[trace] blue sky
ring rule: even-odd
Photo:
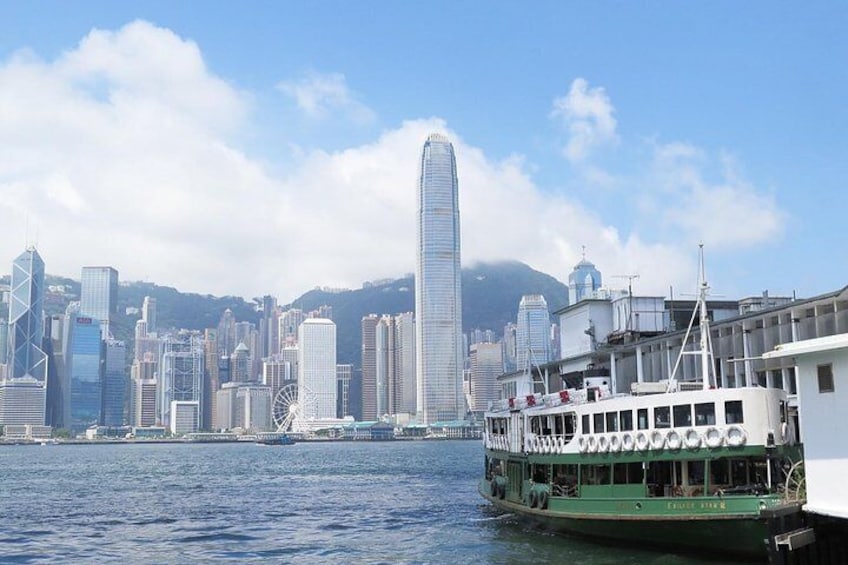
[[[0,3],[0,142],[17,150],[0,161],[0,189],[17,203],[0,202],[0,219],[15,230],[0,246],[10,263],[35,230],[49,272],[77,277],[82,264],[113,264],[125,279],[145,279],[191,291],[251,296],[271,292],[286,302],[314,285],[356,286],[366,279],[400,275],[414,268],[415,162],[426,132],[440,129],[455,139],[460,173],[464,262],[515,257],[564,281],[584,245],[610,285],[624,284],[610,275],[640,273],[635,291],[656,294],[693,285],[696,243],[706,244],[708,272],[717,292],[736,297],[761,293],[813,295],[848,284],[843,250],[848,242],[841,197],[846,172],[848,8],[837,3],[640,3],[316,2],[175,3],[171,2]]]

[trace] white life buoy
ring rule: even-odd
[[[722,433],[718,429],[714,427],[709,427],[704,434],[704,440],[707,446],[711,448],[717,448],[721,446],[723,442],[723,437]]]
[[[586,437],[581,435],[578,439],[578,448],[581,454],[582,453],[586,453],[586,452],[588,448],[588,441]]]
[[[651,446],[654,450],[660,450],[664,447],[666,439],[664,434],[659,430],[654,430],[651,434],[650,438],[650,442]]]
[[[551,437],[547,436],[543,439],[545,439],[545,453],[552,453],[553,449],[553,441]]]
[[[681,448],[682,444],[682,440],[680,434],[674,430],[670,430],[666,436],[666,443],[669,449],[673,450],[677,450]]]
[[[621,446],[623,451],[628,452],[632,452],[634,449],[634,444],[635,444],[633,436],[631,433],[624,433],[621,437]]]
[[[616,434],[612,434],[609,439],[609,446],[610,452],[619,452],[621,449],[621,444],[622,444],[620,436]]]
[[[739,447],[744,445],[747,438],[744,429],[735,425],[733,425],[727,428],[726,435],[726,440],[728,445],[732,447]]]
[[[650,443],[648,437],[644,431],[638,431],[635,437],[635,441],[636,447],[639,451],[646,451],[648,448]]]
[[[565,441],[563,437],[559,437],[558,440],[558,450],[557,450],[559,454],[563,454],[565,451]]]
[[[602,453],[606,453],[609,449],[610,445],[608,437],[603,435],[598,438],[598,452]]]
[[[701,437],[695,429],[689,428],[685,433],[683,439],[685,444],[688,449],[698,449],[701,445]]]
[[[597,452],[598,448],[598,443],[593,435],[590,435],[587,440],[587,450],[589,453],[593,453]]]

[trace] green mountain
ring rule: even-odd
[[[467,332],[475,329],[492,330],[498,335],[502,335],[503,329],[507,323],[516,321],[518,306],[523,294],[543,294],[552,313],[567,305],[568,288],[555,278],[535,270],[518,261],[493,263],[481,263],[462,270],[463,308],[463,331]],[[333,307],[333,319],[337,326],[337,356],[340,363],[352,363],[359,366],[361,347],[361,318],[369,314],[395,314],[414,310],[414,281],[411,275],[394,281],[343,292],[309,291],[289,305],[307,311],[317,309],[321,304]]]
[[[552,313],[567,304],[567,287],[556,279],[517,261],[492,263],[482,263],[462,270],[463,302],[463,330],[467,332],[475,329],[492,330],[500,336],[505,325],[516,320],[519,301],[524,294],[543,294]],[[144,282],[123,282],[118,291],[119,312],[113,325],[114,337],[127,341],[131,348],[134,326],[141,314],[126,314],[126,308],[140,308],[146,295],[157,299],[158,328],[183,328],[197,330],[216,327],[225,308],[231,309],[237,321],[253,322],[258,325],[259,315],[253,302],[232,296],[219,297],[190,293],[182,293],[175,289]],[[361,348],[361,318],[369,314],[396,314],[414,310],[414,279],[410,275],[400,279],[364,285],[361,289],[333,292],[314,290],[306,293],[287,306],[310,311],[325,305],[331,306],[337,329],[338,362],[359,365]],[[79,299],[80,282],[68,278],[46,275],[46,286],[53,288],[45,294],[45,312],[49,315],[62,315],[70,301]],[[0,278],[0,283],[8,284],[8,277]]]

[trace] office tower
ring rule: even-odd
[[[277,301],[275,297],[266,294],[262,299],[262,317],[260,321],[260,333],[259,354],[258,358],[261,359],[279,353],[280,349],[279,336],[279,329]]]
[[[334,419],[336,414],[336,326],[331,320],[320,318],[309,318],[300,325],[298,335],[299,354],[298,363],[298,374],[299,396],[307,389],[314,395],[315,404],[307,407],[312,413],[304,413],[305,419]]]
[[[350,415],[350,385],[353,369],[352,364],[339,364],[336,369],[337,391],[337,398],[336,417],[340,419]]]
[[[67,427],[74,433],[80,433],[89,427],[102,424],[102,396],[101,363],[102,356],[101,341],[101,327],[99,321],[93,317],[81,315],[72,305],[65,317],[65,323],[63,355],[66,369],[66,376],[69,380],[69,396],[66,400]]]
[[[0,365],[4,365],[7,363],[8,349],[8,340],[9,324],[8,320],[4,318],[0,318]]]
[[[516,370],[517,344],[517,327],[515,323],[510,322],[505,325],[503,335],[503,346],[504,372],[512,372]]]
[[[271,419],[272,399],[270,387],[253,383],[252,384],[239,386],[236,395],[236,400],[242,407],[240,411],[243,419],[239,424],[244,430],[252,432],[263,432],[271,430]]]
[[[527,371],[546,363],[551,360],[551,338],[550,317],[547,304],[542,295],[524,295],[520,301],[518,312],[516,335],[516,357],[517,369],[521,371]]]
[[[157,326],[157,319],[156,298],[148,296],[145,296],[143,301],[142,310],[142,320],[145,322],[148,333],[155,333],[158,331]]]
[[[385,315],[380,318],[376,327],[375,336],[376,413],[378,418],[384,415],[396,413],[391,403],[392,393],[395,386],[395,336],[394,319],[390,316]]]
[[[105,354],[104,355],[102,401],[103,425],[108,426],[120,426],[124,424],[124,410],[127,393],[126,358],[126,347],[123,341],[108,339],[104,343]]]
[[[134,360],[142,360],[148,352],[154,356],[158,356],[159,348],[159,340],[154,333],[149,333],[147,323],[143,319],[137,321],[135,326],[134,339],[135,346],[134,349]]]
[[[217,344],[217,329],[207,328],[204,332],[204,338],[203,342],[204,352],[204,366],[205,370],[204,381],[204,390],[203,394],[204,402],[202,407],[201,420],[204,424],[204,429],[212,429],[216,413],[217,392],[220,387],[220,379],[218,363]]]
[[[470,390],[471,402],[470,410],[474,412],[483,412],[487,410],[490,402],[499,399],[497,383],[497,377],[503,373],[503,360],[501,343],[478,343],[471,346]]]
[[[375,313],[362,318],[361,323],[362,348],[361,353],[361,392],[362,420],[371,421],[378,419],[377,402],[376,348],[376,331],[379,319]]]
[[[594,264],[586,260],[584,251],[583,258],[573,269],[568,278],[569,294],[569,304],[575,304],[579,301],[585,298],[590,298],[596,290],[600,289],[602,282],[601,273],[596,269]]]
[[[146,365],[144,361],[142,361],[137,374],[139,376],[133,379],[133,413],[132,423],[136,426],[143,427],[149,427],[157,424],[157,401],[158,397],[157,392],[158,384],[154,375],[156,363],[148,361]]]
[[[393,388],[393,403],[396,413],[416,414],[416,399],[415,326],[414,316],[412,312],[395,315],[395,380],[396,384]]]
[[[179,401],[175,400],[171,402],[169,413],[171,414],[170,425],[170,430],[173,435],[180,436],[190,433],[194,433],[199,430],[200,410],[200,401]]]
[[[14,260],[12,268],[9,310],[9,319],[7,361],[10,368],[7,372],[7,379],[17,379],[29,376],[44,386],[47,375],[47,357],[41,347],[43,332],[44,262],[34,248],[29,248]],[[43,424],[41,420],[32,424]]]
[[[230,355],[233,351],[237,344],[236,339],[235,318],[231,310],[228,307],[223,313],[220,319],[217,330],[218,348],[219,355]]]
[[[252,380],[250,372],[251,366],[250,349],[243,343],[239,343],[230,357],[230,382],[247,382]]]
[[[64,317],[56,315],[45,318],[43,348],[48,359],[48,365],[46,395],[45,423],[54,428],[65,428],[65,399],[68,393],[66,377],[64,367],[64,358],[62,350],[62,344],[64,325]]]
[[[110,326],[117,311],[118,273],[114,268],[106,266],[82,267],[80,307],[79,314],[90,317],[98,321],[101,328],[104,339],[111,336]]]
[[[204,367],[204,354],[202,340],[199,336],[191,335],[171,336],[164,341],[160,364],[159,379],[159,408],[162,412],[159,419],[160,423],[169,427],[171,421],[170,416],[171,402],[175,400],[182,401],[198,401],[202,403],[202,398]],[[200,422],[200,427],[204,426],[205,422]]]
[[[43,425],[45,414],[45,387],[36,379],[27,376],[16,379],[0,381],[0,425],[8,426],[13,425]]]
[[[292,384],[297,385],[297,362],[296,360],[297,352],[296,348],[289,348],[288,360],[285,359],[282,354],[270,357],[263,361],[262,382],[263,385],[270,387],[273,399],[283,387]],[[294,359],[290,359],[292,352],[294,355]]]
[[[422,151],[418,189],[418,216],[417,259],[415,282],[417,409],[419,424],[427,424],[437,421],[461,419],[465,414],[465,402],[462,387],[462,376],[464,357],[462,347],[460,245],[460,233],[457,172],[453,146],[444,135],[434,134],[428,137]]]

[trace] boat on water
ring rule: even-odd
[[[286,434],[263,434],[256,437],[256,443],[261,445],[282,446],[292,445],[297,442],[290,436]]]
[[[681,355],[700,355],[701,381],[677,381],[674,370],[666,381],[634,384],[627,395],[611,390],[609,376],[585,377],[581,386],[546,394],[537,393],[496,401],[484,415],[485,474],[478,483],[479,493],[497,507],[557,531],[626,543],[765,558],[767,554],[768,522],[766,515],[799,496],[792,479],[801,462],[801,446],[796,444],[785,391],[771,388],[713,388],[709,322],[706,307],[707,284],[704,279],[702,254],[696,313],[700,314],[700,344],[692,349],[682,348]],[[694,312],[683,343],[689,339],[695,318]]]

